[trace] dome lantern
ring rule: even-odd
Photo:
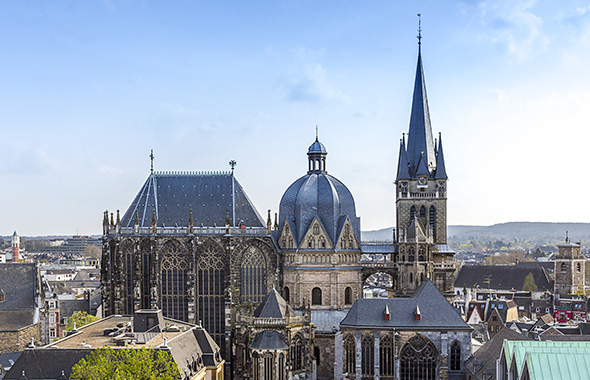
[[[308,157],[308,173],[321,173],[326,172],[326,160],[327,152],[325,146],[321,143],[316,134],[316,139],[309,148],[307,153]]]

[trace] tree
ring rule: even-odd
[[[84,311],[79,311],[72,314],[67,320],[66,327],[66,331],[71,331],[74,327],[75,322],[76,329],[90,323],[100,320],[100,318],[90,315]]]
[[[114,349],[107,346],[95,350],[85,358],[81,359],[72,369],[70,380],[161,380],[176,380],[181,378],[181,374],[177,365],[168,351],[156,349],[147,349],[143,347],[139,349],[129,348]]]
[[[534,280],[534,278],[532,272],[529,272],[529,273],[525,278],[523,282],[523,286],[522,290],[528,292],[535,292],[539,289]]]
[[[83,255],[87,257],[97,258],[100,259],[102,255],[102,250],[98,247],[88,244],[85,248],[83,252]]]

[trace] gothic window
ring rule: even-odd
[[[290,350],[292,367],[294,371],[297,371],[303,369],[303,345],[302,338],[298,335],[296,335],[291,345]]]
[[[284,236],[281,240],[281,246],[284,248],[286,248],[286,239]]]
[[[451,345],[450,360],[450,370],[453,371],[460,371],[461,367],[461,349],[460,345],[458,341],[456,341]]]
[[[289,248],[293,248],[293,239],[291,236],[289,239]]]
[[[562,263],[561,266],[561,273],[566,273],[567,271],[567,267],[565,263]]]
[[[415,260],[415,251],[414,247],[410,247],[409,250],[408,261],[410,262],[414,262]]]
[[[283,298],[286,300],[284,301],[290,302],[290,290],[286,285],[283,289]]]
[[[151,284],[150,282],[151,278],[156,277],[151,275],[152,268],[151,249],[151,245],[149,241],[143,241],[140,243],[141,261],[141,269],[142,277],[141,290],[142,288],[141,307],[143,309],[152,309],[150,294],[151,295]]]
[[[579,263],[577,263],[577,272],[580,273],[581,271],[581,264]]]
[[[242,302],[252,302],[256,304],[262,302],[264,297],[266,294],[266,269],[264,257],[261,251],[255,247],[252,246],[247,249],[242,259],[241,274],[241,290]]]
[[[413,283],[413,273],[410,272],[409,276],[409,280],[410,284]]]
[[[356,358],[355,353],[356,345],[354,336],[350,334],[347,334],[344,339],[343,343],[344,357],[344,363],[343,369],[345,374],[354,374],[356,370]]]
[[[394,347],[393,340],[389,334],[383,336],[380,340],[380,359],[381,379],[393,379],[394,373],[395,362],[394,353]]]
[[[263,358],[264,362],[263,364],[264,366],[264,378],[267,379],[274,379],[274,373],[275,375],[274,366],[274,361],[273,354],[271,353],[266,353]]]
[[[319,226],[318,224],[314,224],[313,229],[313,233],[314,235],[318,235],[319,233]]]
[[[324,237],[322,236],[318,239],[320,240],[320,244],[321,248],[325,249],[326,247],[326,241]]]
[[[420,217],[422,222],[424,223],[426,218],[426,210],[424,206],[421,206],[420,211]]]
[[[350,227],[347,223],[347,225],[345,225],[345,235],[349,235],[350,233]]]
[[[322,292],[320,288],[316,287],[312,289],[312,305],[321,305],[322,303]]]
[[[438,354],[436,348],[429,340],[422,336],[416,335],[409,340],[403,347],[400,354],[400,380],[435,380],[436,376],[437,358]]]
[[[315,239],[311,238],[309,238],[308,241],[308,248],[315,248]]]
[[[259,355],[256,351],[252,354],[253,362],[253,379],[259,379]]]
[[[221,348],[221,352],[225,352],[225,307],[224,264],[221,255],[215,251],[213,247],[207,247],[201,254],[197,262],[197,303],[198,319],[202,321],[204,327],[209,333]]]
[[[352,291],[351,287],[346,287],[345,290],[345,304],[348,305],[352,304]]]
[[[161,279],[162,311],[166,317],[184,321],[188,320],[188,291],[187,286],[189,263],[188,257],[181,250],[176,244],[167,244],[164,249],[161,264]]]
[[[125,297],[123,301],[125,306],[125,313],[132,314],[134,310],[133,304],[133,293],[134,295],[133,288],[134,273],[133,266],[134,262],[133,251],[133,246],[129,243],[122,246],[122,253],[124,258],[125,272],[124,287],[125,285]]]
[[[429,224],[433,232],[433,238],[436,239],[436,211],[434,206],[431,206],[429,210]]]
[[[314,349],[314,354],[316,362],[316,366],[319,366],[320,364],[320,351],[319,347],[315,346]]]
[[[344,238],[342,238],[340,242],[340,247],[341,249],[345,249],[345,243],[346,245]]]
[[[349,240],[349,249],[353,249],[354,247],[354,241],[352,237],[350,237]]]
[[[418,252],[419,252],[419,254],[418,261],[424,261],[424,252],[425,252],[423,248],[420,248]]]
[[[279,354],[278,365],[278,379],[281,380],[285,380],[285,358],[283,353],[281,353]]]
[[[410,209],[410,219],[413,220],[415,216],[416,211],[415,206],[412,206]]]
[[[369,375],[374,375],[374,338],[370,335],[366,335],[362,337],[361,344],[361,370],[362,376]]]

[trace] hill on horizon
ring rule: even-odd
[[[567,231],[571,241],[586,241],[590,240],[590,223],[562,223],[540,222],[508,222],[485,226],[463,225],[450,225],[447,227],[448,239],[505,239],[530,239],[540,237],[555,240],[565,240],[566,232]],[[393,227],[384,228],[384,229],[369,231],[361,231],[362,241],[391,241],[393,234]]]

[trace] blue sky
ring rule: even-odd
[[[306,170],[306,152],[314,137],[316,124],[329,153],[327,169],[351,188],[364,231],[394,225],[394,180],[400,134],[407,132],[417,53],[417,12],[422,12],[424,66],[434,134],[442,131],[449,178],[448,224],[489,224],[511,221],[588,222],[590,203],[584,199],[590,182],[586,173],[590,114],[590,1],[294,1],[152,2],[128,1],[0,2],[0,128],[3,143],[0,152],[3,203],[0,234],[7,235],[16,229],[21,235],[60,234],[99,234],[103,210],[126,209],[149,174],[149,151],[154,148],[156,170],[227,170],[229,159],[237,160],[236,175],[261,214],[276,210],[283,191]]]

